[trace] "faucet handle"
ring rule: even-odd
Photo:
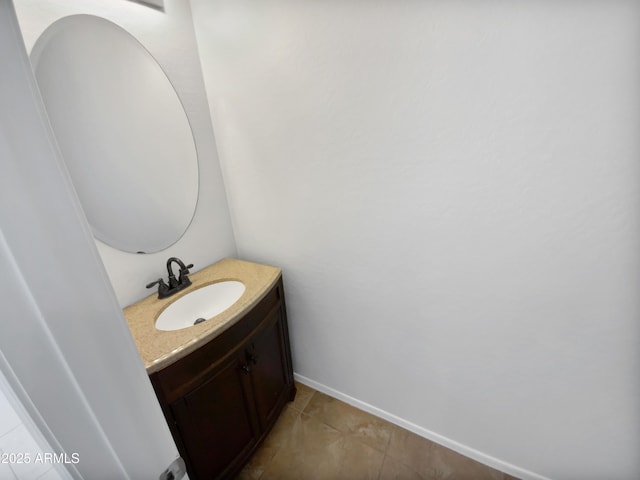
[[[155,285],[158,284],[159,288],[163,286],[167,287],[163,279],[161,278],[159,278],[159,279],[146,285],[146,288],[151,288]]]
[[[168,285],[166,284],[162,278],[159,278],[159,279],[146,285],[146,288],[152,288],[153,286],[157,284],[158,286],[158,298],[163,298],[167,296],[169,289]]]
[[[180,270],[179,274],[178,285],[180,285],[184,287],[191,285],[191,281],[187,275],[190,273],[189,269],[193,267],[193,263],[185,266]]]

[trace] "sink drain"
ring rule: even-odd
[[[204,318],[199,318],[194,321],[193,325],[196,325],[205,321],[207,320]]]

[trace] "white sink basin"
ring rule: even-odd
[[[169,331],[183,329],[207,320],[223,312],[230,307],[241,297],[245,290],[244,283],[237,281],[223,281],[199,288],[172,303],[158,316],[155,325],[158,330]]]

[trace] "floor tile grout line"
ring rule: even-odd
[[[325,418],[325,411],[321,408],[311,408],[308,413],[306,410],[312,403],[315,396],[325,394],[309,387],[306,393],[310,393],[302,404],[294,406],[292,402],[289,406],[293,414],[299,419],[305,418],[312,419],[339,434],[343,440],[347,438],[381,453],[382,460],[380,464],[377,476],[374,475],[376,480],[385,480],[382,474],[388,461],[392,461],[406,468],[415,474],[419,478],[425,480],[427,477],[422,476],[424,472],[418,471],[418,466],[413,463],[407,463],[405,458],[398,458],[394,455],[390,454],[392,442],[396,436],[399,442],[404,432],[413,433],[399,426],[391,424],[390,434],[389,435],[383,449],[379,449],[371,445],[358,436],[356,431],[352,431],[348,425],[344,428],[335,426],[329,423]],[[274,460],[280,453],[283,449],[283,445],[279,445],[263,466],[262,471],[254,480],[270,480],[264,475],[268,470],[269,466],[273,465]],[[501,479],[505,480],[510,477],[504,472],[500,472],[502,475]],[[376,416],[352,406],[357,410],[376,418]],[[341,403],[347,403],[330,396],[329,397]],[[292,431],[291,424],[284,435]],[[337,425],[344,425],[338,421]]]
[[[255,480],[259,480],[263,477],[269,466],[277,455],[284,447],[280,444],[275,450],[273,454],[269,458],[268,460],[263,466],[262,472],[260,474]],[[302,416],[303,412],[293,406],[293,402],[291,402],[290,408],[296,412],[297,412],[297,416]],[[271,435],[273,433],[273,429],[272,429],[267,436]],[[256,450],[253,455],[258,451]],[[259,447],[262,448],[262,445]]]
[[[378,472],[377,479],[377,480],[381,480],[381,478],[382,470],[383,470],[386,458],[386,451],[383,455],[381,464]]]
[[[392,440],[393,434],[396,427],[392,426],[388,441],[386,442],[385,449],[384,449],[382,462],[378,473],[377,480],[382,480],[381,477],[384,466],[388,455],[387,453]]]
[[[6,437],[7,436],[18,429],[20,427],[24,425],[23,423],[20,423],[11,428],[4,433],[0,435],[0,438]]]
[[[379,452],[380,451],[363,441],[355,435],[350,435],[349,432],[344,432],[340,429],[328,423],[321,417],[314,414],[306,413],[310,417],[337,432],[344,438],[348,435],[353,440],[359,443]],[[389,439],[386,443],[384,451],[380,453],[382,453],[382,461],[379,468],[378,473],[376,480],[380,480],[382,470],[386,456],[386,451],[390,442],[390,436]],[[311,402],[312,397],[318,392],[315,389],[314,392],[309,398],[305,406],[305,409]],[[305,414],[302,411],[301,414]]]
[[[395,425],[392,425],[391,433],[385,447],[383,454],[383,460],[378,473],[377,480],[381,480],[381,475],[385,460],[388,457],[408,468],[422,478],[422,475],[417,471],[413,465],[409,465],[392,456],[388,455],[388,450],[391,443],[394,431],[402,428]],[[312,414],[301,411],[301,415],[304,414],[329,427],[342,435],[347,435],[347,433],[336,427],[328,423],[321,417],[316,414]],[[354,440],[375,450],[378,450],[360,439],[356,435],[351,435]],[[314,393],[309,398],[305,406],[305,409],[311,402],[312,397],[319,391],[314,390]]]
[[[389,446],[391,439],[391,434],[385,445],[383,450],[379,449],[364,441],[360,437],[350,430],[345,431],[337,426],[330,424],[322,417],[317,414],[312,414],[302,411],[305,414],[328,426],[344,435],[348,435],[356,441],[373,449],[385,455]],[[327,396],[338,402],[342,403],[366,415],[385,422],[391,426],[391,430],[397,428],[401,428],[394,425],[387,421],[368,412],[366,412],[356,407],[330,396],[316,390],[314,390],[314,394],[310,396],[305,407],[309,405],[313,396],[317,393]]]

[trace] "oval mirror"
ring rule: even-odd
[[[120,27],[102,18],[89,15],[74,15],[57,20],[45,30],[33,47],[31,58],[35,74],[54,133],[86,215],[96,238],[115,248],[130,252],[146,253],[162,250],[174,243],[184,234],[195,212],[198,194],[198,165],[196,149],[187,116],[175,90],[162,69],[148,51],[131,35]]]

